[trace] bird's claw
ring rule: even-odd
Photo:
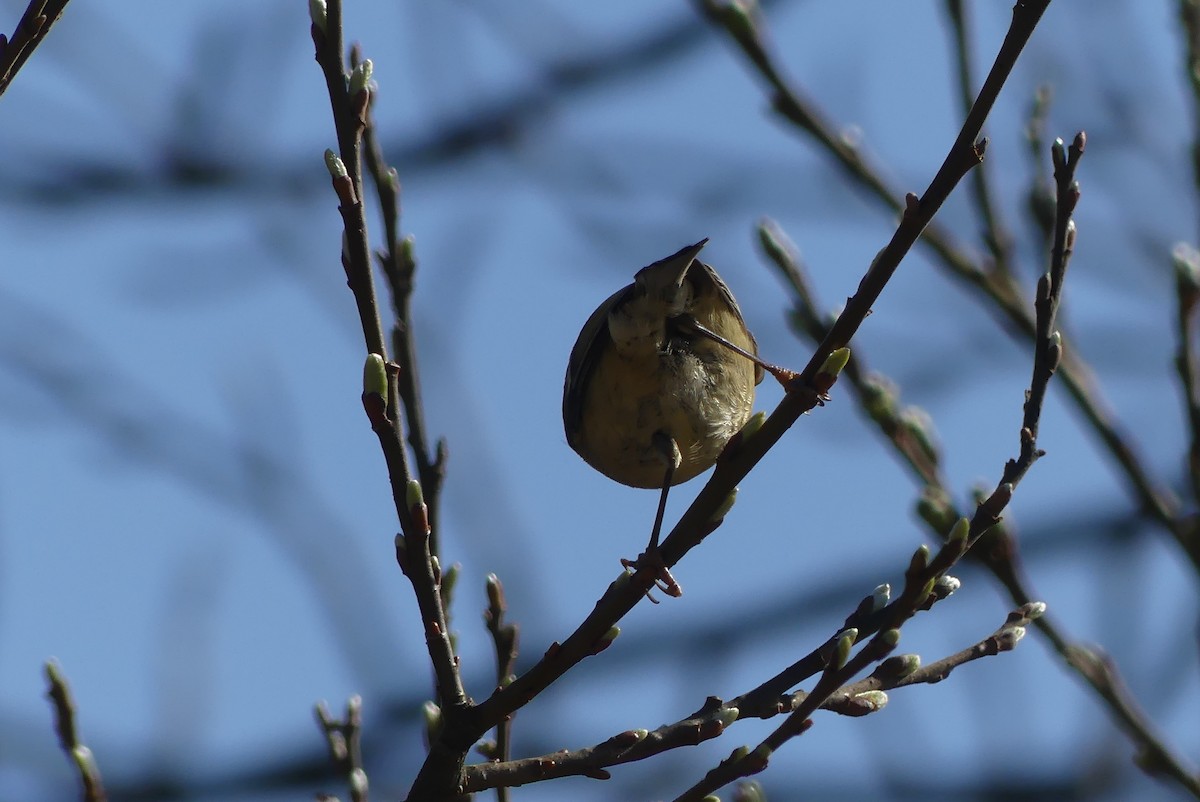
[[[644,552],[633,561],[622,557],[621,562],[624,567],[638,572],[647,570],[652,576],[655,587],[668,596],[678,599],[682,594],[682,588],[674,578],[663,560],[661,553],[656,547]],[[652,603],[660,603],[648,591],[646,595]]]

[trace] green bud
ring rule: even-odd
[[[1061,331],[1055,330],[1050,334],[1047,346],[1047,353],[1049,369],[1054,371],[1060,363],[1063,351],[1063,345]]]
[[[970,533],[970,520],[965,517],[960,517],[954,524],[947,537],[948,542],[962,542],[966,540]]]
[[[1021,608],[1022,613],[1027,620],[1034,620],[1040,617],[1046,612],[1047,606],[1044,602],[1036,601],[1028,603]]]
[[[901,679],[910,675],[921,667],[921,657],[916,654],[910,653],[887,658],[880,665],[877,673],[896,680]]]
[[[375,353],[369,353],[366,358],[363,371],[363,394],[374,394],[386,399],[388,394],[388,381],[385,363],[382,357]]]
[[[852,698],[857,702],[863,704],[869,708],[868,712],[876,712],[884,708],[889,701],[887,693],[881,690],[871,690],[856,695]]]
[[[845,367],[849,360],[851,353],[849,347],[842,347],[835,350],[827,357],[819,371],[820,374],[824,374],[836,378]]]
[[[876,612],[882,609],[890,602],[891,585],[887,583],[883,583],[875,588],[872,595],[872,612]]]
[[[454,563],[442,574],[441,583],[441,590],[444,601],[447,603],[452,596],[457,582],[461,573],[461,563]]]
[[[715,717],[722,727],[727,727],[739,719],[740,712],[738,708],[729,706],[720,708]]]
[[[864,381],[863,391],[864,395],[864,407],[871,418],[878,423],[893,420],[896,415],[897,391],[894,385],[885,378],[877,374],[873,374]]]
[[[348,172],[344,163],[338,155],[332,149],[326,149],[324,153],[324,157],[327,169],[333,179],[348,178]]]
[[[47,681],[55,685],[60,685],[65,686],[65,683],[60,665],[56,659],[50,659],[43,664],[44,671]]]
[[[493,609],[506,610],[506,605],[503,588],[503,586],[495,573],[488,573],[485,579],[485,585],[489,606]]]
[[[951,500],[945,490],[937,486],[927,485],[922,491],[916,505],[916,511],[918,515],[931,529],[939,534],[943,533],[950,529],[954,522],[954,510]]]
[[[961,586],[960,580],[953,576],[948,575],[944,575],[936,580],[933,590],[938,599],[944,599],[948,597],[958,590]]]
[[[1052,144],[1051,153],[1052,151],[1052,162],[1056,172],[1066,166],[1066,155],[1064,141],[1060,138],[1056,138]]]
[[[410,479],[407,484],[406,489],[406,504],[410,509],[420,504],[424,505],[423,491],[419,482],[414,479]]]
[[[892,628],[884,631],[880,635],[882,642],[886,645],[893,648],[899,643],[901,635],[900,630],[896,628]]]
[[[1176,244],[1172,250],[1172,260],[1178,281],[1194,291],[1200,289],[1200,251],[1187,243],[1181,242]]]
[[[327,6],[325,0],[309,0],[309,8],[310,18],[313,24],[323,33],[327,32]]]
[[[1026,627],[1022,626],[1010,626],[1002,628],[997,634],[997,643],[1000,651],[1007,651],[1013,649],[1017,644],[1026,635]]]
[[[759,223],[756,230],[760,244],[766,254],[774,261],[778,262],[791,260],[793,255],[796,251],[795,247],[776,221],[770,218],[763,218]]]
[[[766,412],[760,411],[751,416],[750,418],[740,431],[742,436],[743,442],[747,441],[757,433],[761,429],[767,418]]]
[[[609,629],[601,638],[601,643],[606,645],[610,644],[621,634],[621,630],[619,626],[613,625]]]
[[[410,265],[415,264],[415,237],[410,234],[402,239],[399,243],[399,255],[401,264]]]
[[[430,743],[434,742],[443,724],[441,711],[439,706],[433,701],[426,701],[422,707],[422,714],[425,725],[426,733]]]
[[[82,775],[88,777],[93,777],[99,774],[99,770],[91,750],[86,746],[82,744],[77,744],[71,748],[71,754],[72,758]]]
[[[350,78],[350,95],[354,96],[367,89],[373,73],[373,63],[371,59],[365,59],[353,68]]]
[[[839,636],[835,652],[833,664],[835,668],[843,668],[849,658],[858,636],[858,630],[855,628],[846,628]]]
[[[739,783],[736,787],[733,794],[731,802],[766,802],[767,798],[762,788],[761,784],[755,781]]]
[[[368,781],[366,773],[361,767],[355,767],[350,772],[348,778],[348,784],[353,798],[358,799],[365,799],[368,791]]]
[[[924,455],[930,462],[937,464],[940,459],[940,447],[931,417],[923,408],[910,405],[900,412],[898,418],[899,424],[913,439],[920,447]]]
[[[914,553],[910,561],[909,572],[923,571],[928,565],[930,555],[930,551],[927,545],[922,544]]]
[[[729,0],[717,7],[719,19],[733,37],[739,41],[745,41],[755,38],[755,22],[753,14],[757,8],[757,4],[752,0]]]
[[[738,488],[734,487],[729,493],[709,518],[710,522],[718,522],[722,520],[733,507],[737,497],[738,492]]]

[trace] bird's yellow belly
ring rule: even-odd
[[[692,343],[688,349],[631,360],[611,349],[598,362],[584,398],[579,438],[571,444],[589,464],[613,480],[635,487],[661,488],[667,465],[661,449],[654,443],[657,431],[675,439],[682,459],[672,478],[672,485],[687,481],[712,466],[730,438],[745,425],[752,412],[755,372],[752,362],[716,344]]]

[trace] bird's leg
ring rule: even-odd
[[[676,440],[660,431],[655,433],[653,441],[655,447],[663,457],[666,464],[662,490],[660,497],[647,551],[657,550],[664,517],[669,488],[673,485],[673,475],[682,462],[682,457]]]
[[[656,450],[663,459],[666,467],[658,506],[648,545],[642,554],[635,560],[622,559],[622,564],[627,568],[652,571],[656,585],[663,593],[673,597],[682,596],[682,589],[667,568],[659,550],[659,543],[669,490],[675,473],[682,461],[682,457],[675,439],[659,430],[654,436],[652,442]],[[648,595],[652,602],[658,603],[653,597]]]
[[[790,384],[799,375],[793,371],[767,362],[756,355],[744,349],[701,324],[690,313],[671,318],[670,323],[683,332],[699,335],[709,339],[748,359],[772,375],[787,390]]]

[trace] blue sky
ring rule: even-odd
[[[69,799],[73,784],[54,742],[39,666],[55,655],[74,686],[84,733],[114,787],[162,773],[198,784],[201,798],[237,798],[225,781],[320,752],[311,704],[363,693],[370,733],[367,764],[381,799],[400,796],[420,749],[416,707],[430,687],[412,592],[391,559],[395,524],[382,460],[359,403],[362,339],[338,260],[340,222],[321,156],[334,137],[303,3],[130,2],[104,7],[76,1],[0,104],[0,711],[0,787],[5,798]],[[492,658],[480,619],[485,574],[501,576],[522,635],[524,666],[571,630],[646,537],[656,496],[614,484],[589,468],[565,444],[559,406],[567,354],[590,311],[641,267],[702,236],[769,360],[801,368],[812,349],[787,332],[787,297],[754,245],[754,224],[775,217],[802,249],[823,302],[831,309],[852,290],[895,223],[774,116],[747,65],[687,4],[358,4],[345,25],[375,64],[377,125],[403,183],[403,230],[417,238],[416,322],[430,432],[449,441],[443,561],[463,564],[455,615],[466,679],[477,700],[490,691]],[[685,597],[634,609],[614,647],[567,677],[516,718],[516,750],[522,755],[594,743],[628,727],[653,727],[696,709],[706,695],[737,695],[823,640],[878,582],[896,582],[924,533],[911,513],[916,490],[843,391],[799,423],[746,480],[727,523],[676,570]],[[1171,244],[1197,237],[1187,98],[1172,5],[1107,2],[1052,5],[991,119],[989,163],[1031,292],[1042,263],[1021,200],[1031,172],[1020,130],[1035,86],[1054,85],[1051,134],[1090,133],[1065,318],[1115,409],[1162,480],[1180,483],[1186,437],[1173,372]],[[1101,777],[1095,799],[1154,793],[1102,711],[1033,636],[1011,654],[969,665],[945,683],[896,692],[885,712],[855,721],[825,715],[762,777],[769,792],[834,787],[861,799],[892,799],[935,766],[950,787],[978,776]],[[1115,536],[1111,524],[1134,510],[1109,460],[1057,392],[1046,407],[1041,444],[1049,452],[1020,488],[1009,517],[1024,535],[1031,579],[1069,633],[1109,648],[1151,716],[1183,754],[1200,749],[1194,622],[1195,582],[1159,530],[1133,522]],[[776,46],[789,69],[832,118],[851,128],[905,189],[924,189],[959,127],[941,4],[862,2],[769,5]],[[915,250],[902,266],[853,346],[934,418],[960,500],[974,483],[993,484],[1014,449],[1030,358],[982,306]],[[617,770],[610,785],[580,780],[521,792],[524,799],[668,798],[739,743],[756,743],[770,723],[744,722],[717,742]],[[988,576],[964,567],[960,593],[905,628],[902,648],[934,661],[991,633],[1008,610]],[[520,100],[503,137],[450,152],[432,147],[447,130]],[[565,72],[660,34],[676,46],[630,71]],[[1004,33],[1010,10],[1002,5],[973,8],[981,73]],[[962,192],[939,219],[978,253],[978,225]],[[680,514],[702,483],[676,487],[667,517]],[[764,382],[756,408],[771,410],[781,391]]]

